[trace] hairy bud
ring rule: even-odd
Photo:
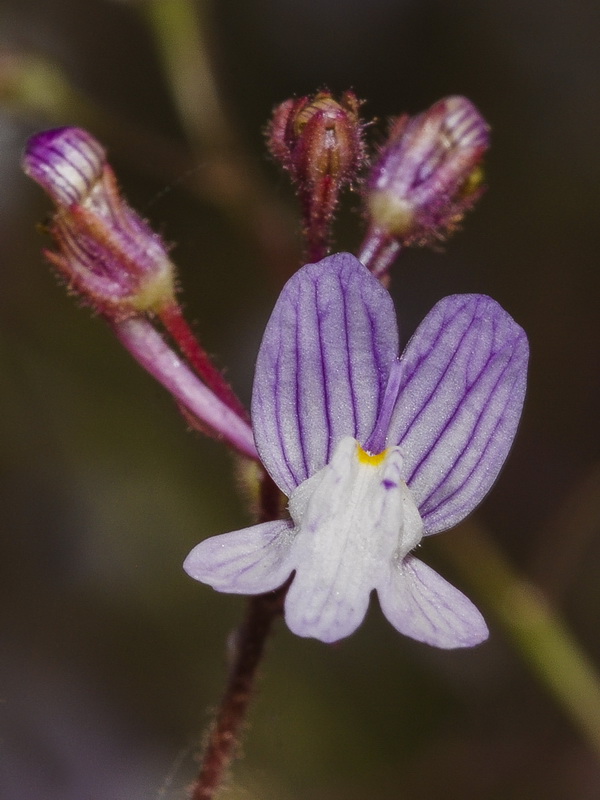
[[[120,320],[139,313],[156,311],[174,300],[174,268],[168,257],[164,243],[126,203],[120,195],[113,171],[107,163],[104,149],[90,134],[80,128],[66,127],[38,133],[28,142],[23,159],[25,173],[42,186],[54,202],[57,209],[49,229],[58,247],[58,252],[45,253],[71,288],[96,310],[114,320]]]
[[[364,126],[359,116],[360,102],[352,91],[343,93],[340,101],[335,100],[329,91],[323,90],[314,96],[287,100],[276,108],[267,129],[267,143],[272,154],[290,174],[297,188],[302,206],[309,249],[317,258],[323,254],[341,190],[353,183],[365,159],[363,132]]]
[[[489,143],[489,126],[472,103],[464,97],[455,96],[441,100],[425,112],[412,118],[404,116],[396,120],[375,164],[370,171],[365,188],[365,205],[370,228],[368,236],[372,244],[377,238],[392,240],[401,246],[430,244],[445,237],[455,229],[466,211],[473,207],[483,192],[481,162]]]

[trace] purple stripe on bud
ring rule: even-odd
[[[47,191],[58,208],[50,229],[58,247],[58,253],[47,253],[48,257],[67,281],[70,288],[82,296],[85,302],[99,312],[113,319],[123,319],[146,311],[157,312],[174,299],[174,270],[163,242],[122,198],[113,172],[107,162],[104,148],[83,129],[66,127],[40,133],[30,138],[23,157],[24,171]]]
[[[479,165],[489,145],[489,126],[473,104],[464,97],[455,96],[441,100],[425,112],[414,117],[402,116],[392,126],[389,136],[367,178],[364,196],[369,228],[360,253],[361,261],[377,274],[385,272],[400,247],[433,244],[455,230],[466,212],[471,209],[482,194],[482,173]]]
[[[23,158],[24,172],[43,187],[58,206],[69,206],[75,203],[82,203],[94,185],[101,177],[106,161],[106,154],[100,143],[84,130],[71,127],[64,127],[43,132],[31,138],[27,144]]]

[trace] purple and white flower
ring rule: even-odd
[[[487,627],[477,608],[460,592],[412,554],[424,535],[438,533],[458,523],[477,506],[498,476],[515,434],[524,398],[528,349],[525,333],[497,303],[484,295],[455,295],[441,300],[425,318],[400,357],[394,305],[388,292],[355,257],[341,253],[302,268],[286,283],[269,321],[258,356],[253,393],[252,416],[256,446],[266,470],[289,499],[289,519],[263,523],[205,540],[193,549],[184,563],[188,575],[226,593],[258,594],[277,589],[295,572],[285,602],[285,622],[294,633],[332,643],[352,633],[364,619],[372,590],[376,590],[383,613],[399,632],[443,649],[475,645],[488,637]]]

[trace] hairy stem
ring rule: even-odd
[[[400,253],[402,249],[401,245],[397,240],[385,235],[380,232],[370,230],[366,236],[360,247],[358,257],[361,262],[377,277],[381,279],[387,274],[395,259]]]
[[[181,352],[198,375],[215,394],[220,399],[240,417],[248,421],[249,416],[247,411],[229,384],[207,354],[198,341],[183,315],[179,306],[174,302],[160,309],[159,317],[169,335],[177,344]]]
[[[237,633],[235,644],[236,654],[227,685],[215,719],[210,729],[199,775],[189,794],[190,800],[211,800],[223,782],[230,764],[235,756],[241,731],[252,695],[257,670],[263,654],[266,641],[275,618],[281,613],[287,586],[268,594],[249,598],[246,617]]]
[[[225,779],[228,768],[235,757],[248,708],[252,696],[258,668],[264,652],[266,641],[275,620],[283,611],[283,605],[289,581],[278,590],[249,599],[245,619],[235,635],[234,648],[235,655],[226,687],[214,720],[209,729],[207,741],[198,778],[190,790],[190,800],[211,800]],[[260,486],[260,509],[259,520],[262,522],[279,517],[279,491],[268,475],[263,471]]]

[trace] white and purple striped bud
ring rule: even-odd
[[[396,120],[377,160],[371,170],[365,185],[365,205],[370,227],[368,238],[394,240],[401,246],[430,244],[454,231],[466,211],[471,209],[483,191],[481,161],[489,145],[489,126],[473,104],[464,97],[454,96],[441,100],[423,113],[411,118],[406,115]]]
[[[83,298],[86,304],[113,320],[121,320],[140,313],[157,311],[172,302],[174,297],[174,268],[168,256],[165,244],[121,197],[113,171],[107,162],[104,148],[87,132],[79,128],[67,127],[43,132],[32,137],[27,144],[23,159],[23,167],[26,174],[42,186],[54,202],[57,209],[49,229],[58,247],[58,252],[45,253],[66,280],[69,287]]]

